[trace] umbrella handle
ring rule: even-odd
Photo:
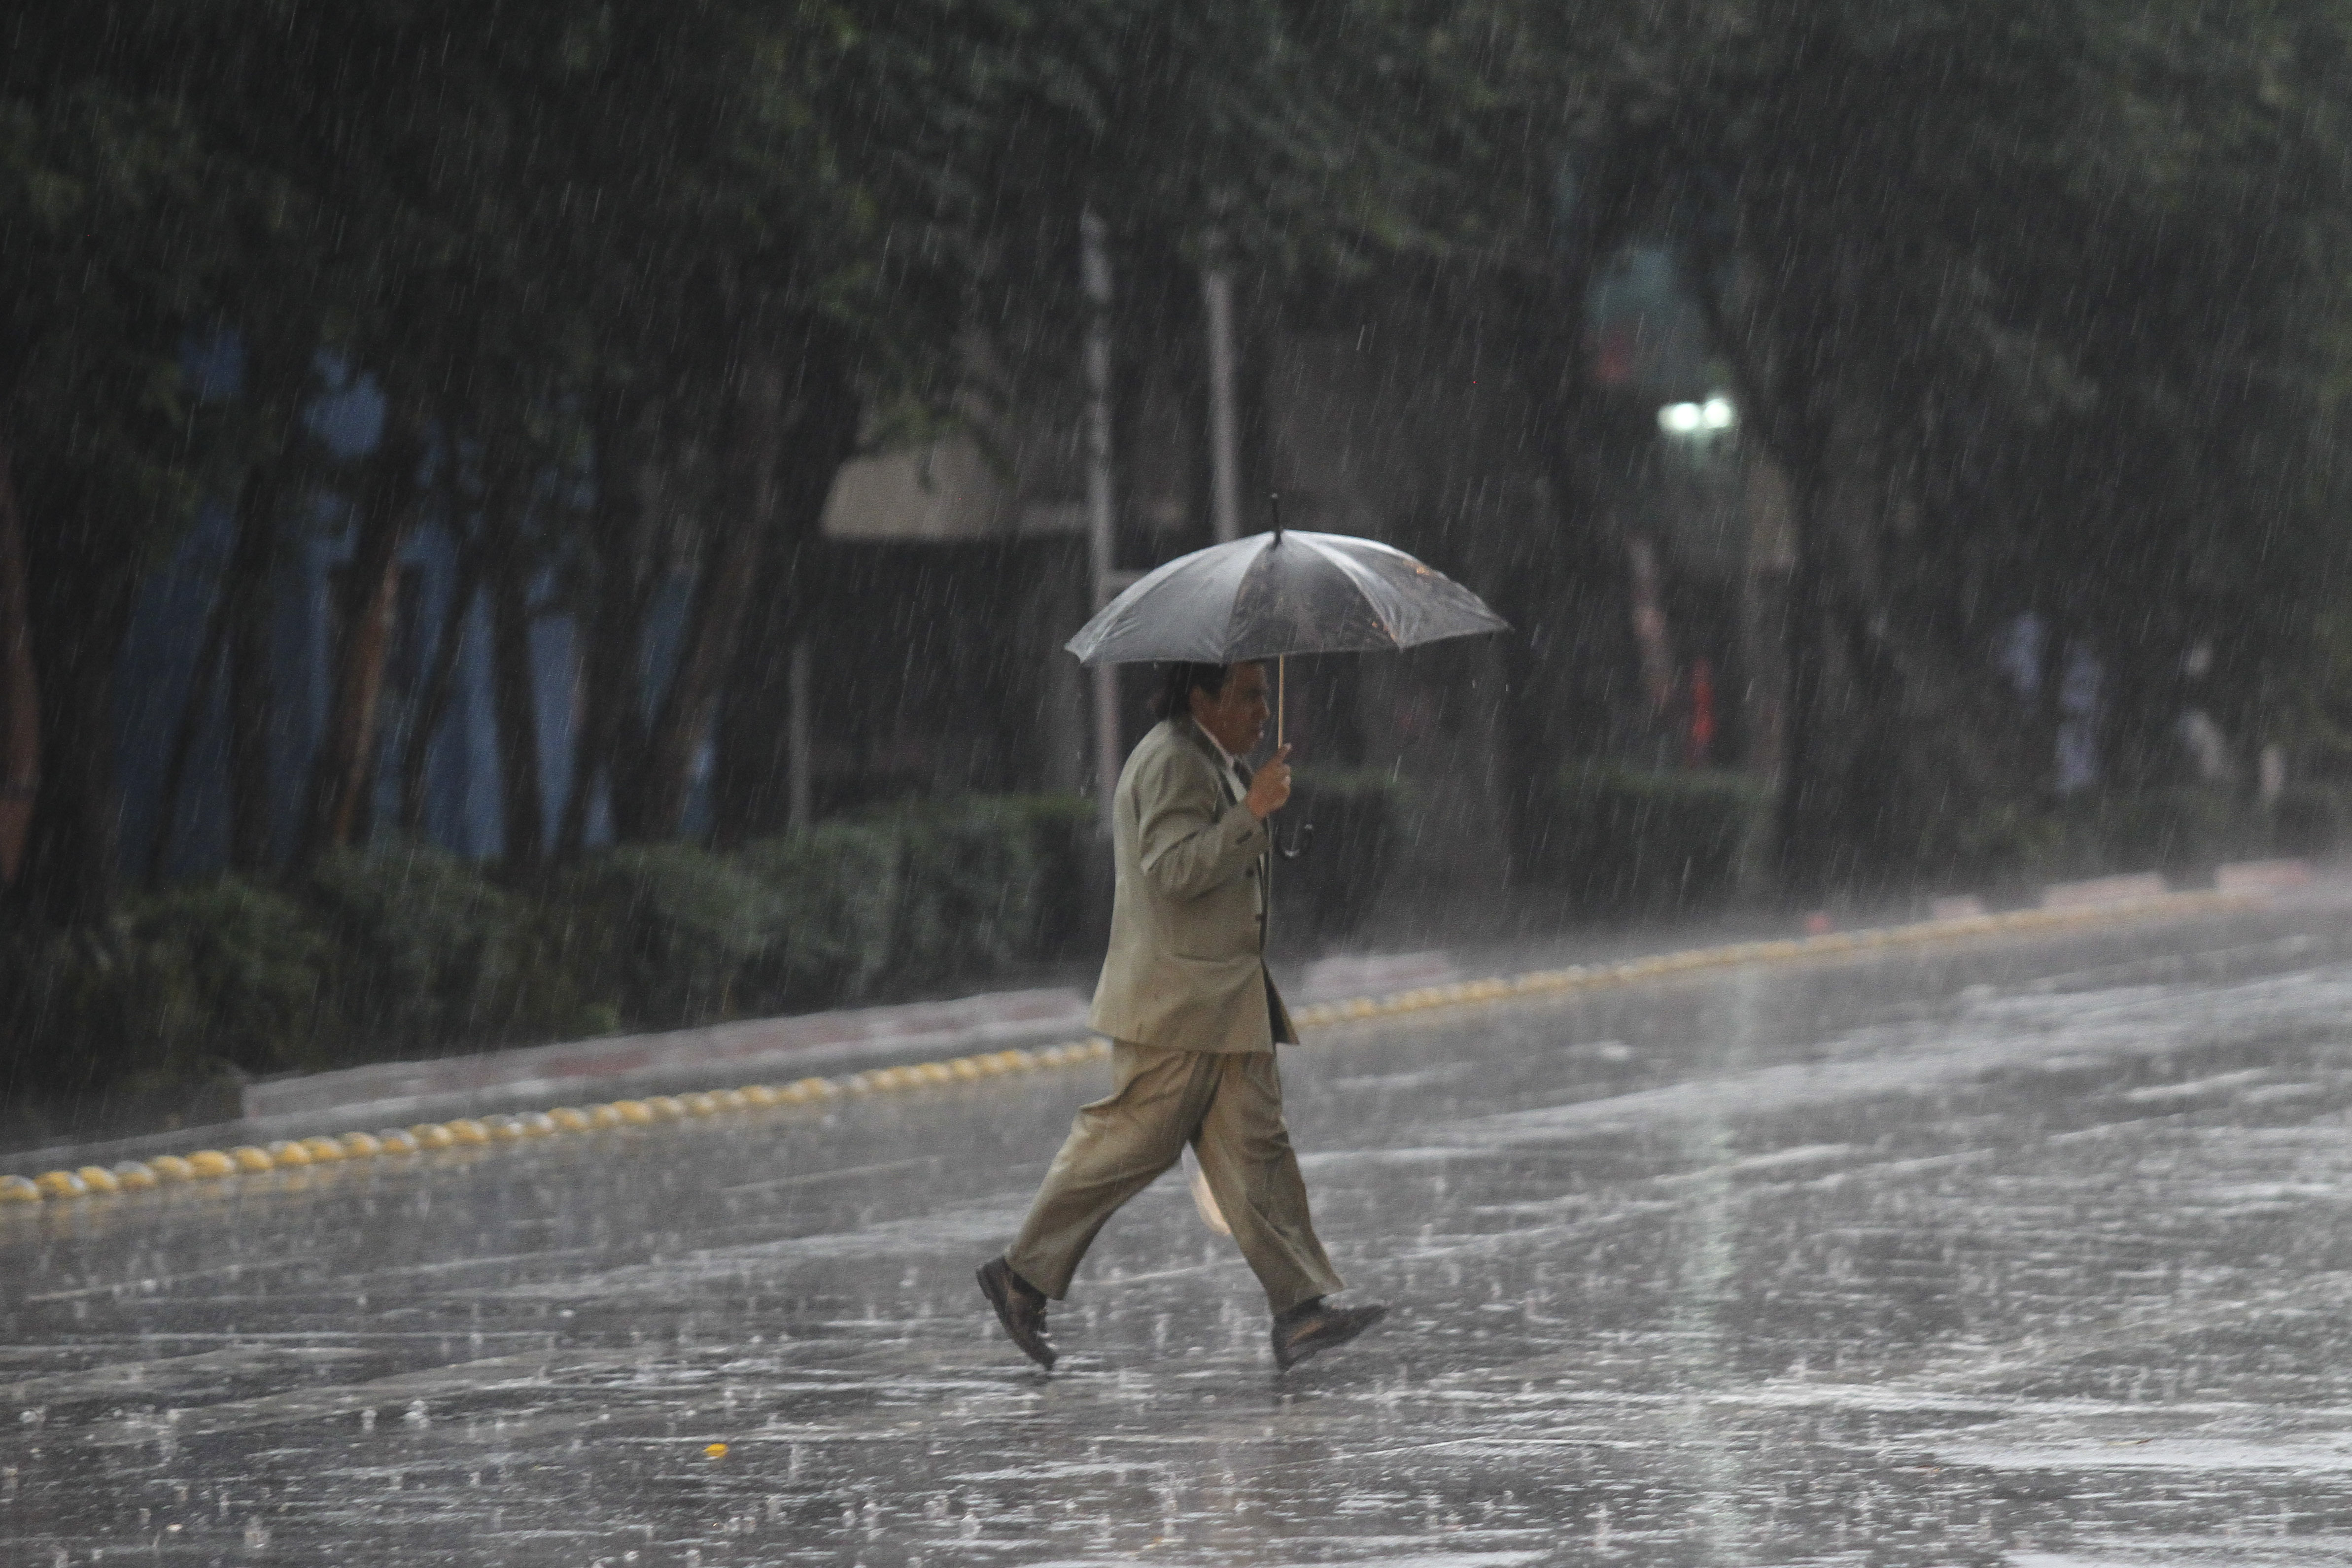
[[[1313,824],[1309,822],[1301,825],[1292,835],[1288,845],[1283,845],[1278,835],[1274,837],[1275,846],[1283,859],[1295,860],[1305,851],[1314,831]],[[1277,750],[1283,745],[1285,715],[1286,704],[1286,655],[1277,656]]]

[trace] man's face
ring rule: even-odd
[[[1238,757],[1250,752],[1258,742],[1270,714],[1265,671],[1261,664],[1251,662],[1233,666],[1222,689],[1214,698],[1197,689],[1191,693],[1192,710],[1197,721],[1228,752]]]

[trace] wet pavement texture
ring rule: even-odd
[[[1075,1107],[1105,1082],[1104,1065],[841,1104],[301,1172],[0,1214],[0,1560],[9,1563],[1025,1564],[2010,1563],[2024,1568],[2342,1563],[2352,1550],[2352,921],[2323,908],[1717,972],[1667,984],[1332,1029],[1282,1057],[1291,1118],[1326,1243],[1360,1296],[1395,1304],[1373,1336],[1285,1376],[1271,1367],[1263,1297],[1171,1174],[1112,1222],[1055,1321],[1062,1369],[1039,1374],[1000,1337],[971,1276],[1009,1237]]]

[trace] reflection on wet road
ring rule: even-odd
[[[1332,1030],[1283,1058],[1293,1120],[1327,1243],[1357,1288],[1398,1308],[1374,1338],[1284,1379],[1272,1373],[1254,1282],[1170,1178],[1114,1222],[1056,1321],[1063,1371],[1037,1375],[996,1335],[971,1274],[1008,1237],[1072,1110],[1104,1068],[848,1104],[255,1178],[0,1215],[0,1558],[11,1563],[2014,1563],[2025,1568],[2343,1563],[2352,1538],[2352,928],[2325,910],[1706,975],[1646,988]]]

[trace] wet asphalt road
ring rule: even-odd
[[[0,1214],[0,1562],[307,1564],[1774,1563],[2098,1565],[2342,1563],[2352,1542],[2352,920],[2308,910],[1705,975],[1656,986],[1333,1030],[1284,1058],[1292,1121],[1328,1247],[1360,1291],[1397,1304],[1375,1337],[1283,1378],[1272,1372],[1255,1282],[1169,1178],[1113,1222],[1056,1322],[1063,1370],[1037,1375],[996,1336],[970,1273],[1007,1238],[1072,1110],[1108,1073],[1094,1067],[848,1104],[323,1170]]]

